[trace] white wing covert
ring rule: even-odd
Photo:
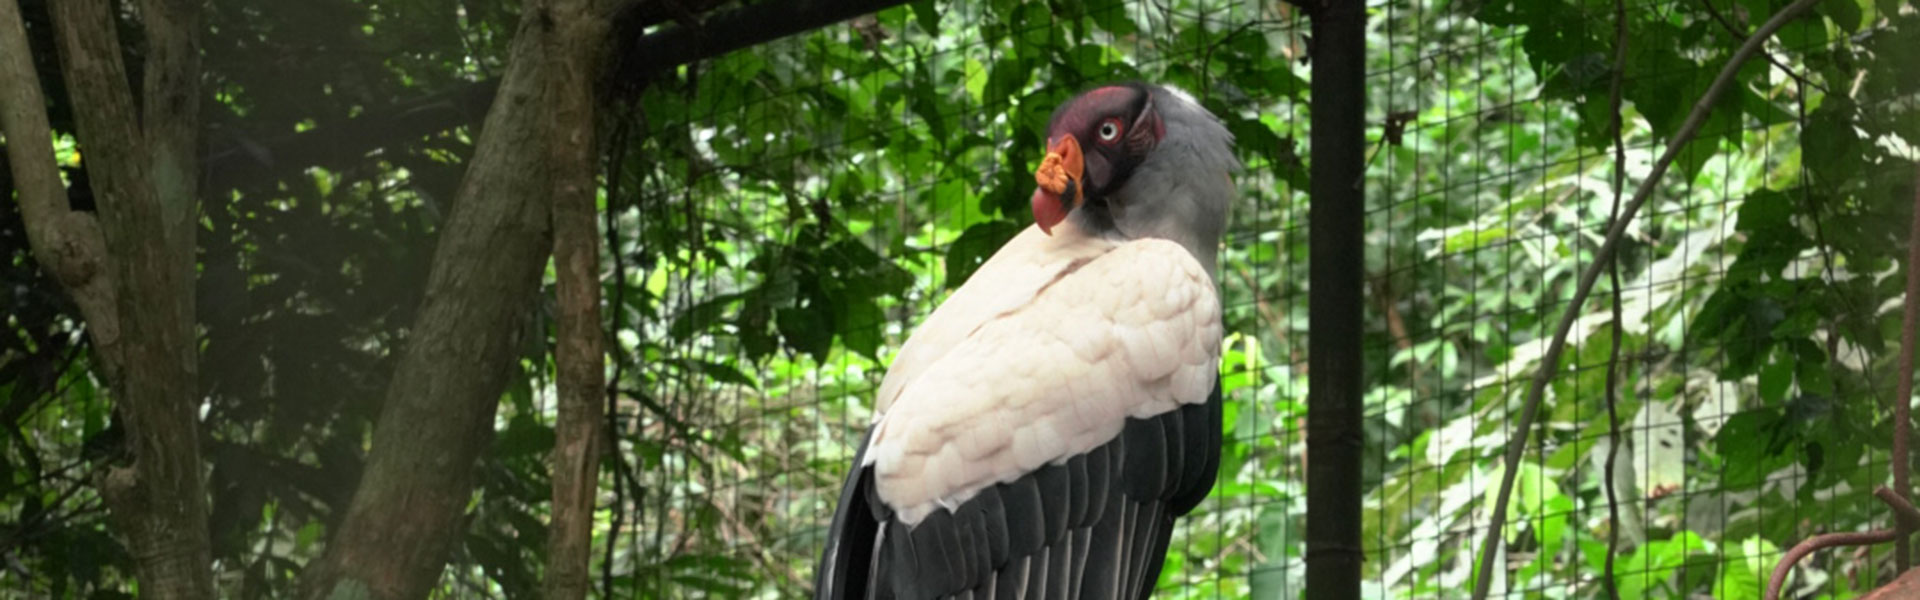
[[[995,276],[1018,281],[1028,301],[1010,305],[1003,296],[996,313],[942,323],[946,345],[922,349],[921,360],[887,377],[895,392],[864,443],[837,515],[820,586],[823,597],[835,597],[833,588],[864,589],[875,598],[1142,598],[1157,577],[1174,518],[1190,511],[1211,487],[1217,467],[1220,430],[1218,379],[1221,326],[1218,296],[1205,269],[1181,245],[1156,238],[1123,242],[1090,240],[1035,285],[1033,270],[988,264],[955,295],[995,290]]]

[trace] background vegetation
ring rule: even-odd
[[[1215,492],[1177,534],[1160,593],[1165,598],[1297,598],[1303,576],[1306,242],[1308,21],[1291,4],[1218,0],[925,1],[633,81],[602,116],[602,283],[609,348],[607,420],[617,441],[602,462],[594,535],[594,592],[609,597],[789,598],[804,595],[850,452],[893,347],[981,260],[1030,220],[1025,204],[1046,118],[1060,101],[1093,84],[1134,77],[1184,87],[1226,121],[1247,166],[1223,257],[1229,445]],[[1603,285],[1575,329],[1518,481],[1498,591],[1543,598],[1596,598],[1612,532],[1621,597],[1756,598],[1781,549],[1812,533],[1886,527],[1891,518],[1866,493],[1888,479],[1893,382],[1920,129],[1920,11],[1899,0],[1827,0],[1766,46],[1631,228],[1617,296]],[[201,115],[209,184],[200,211],[196,282],[201,454],[207,464],[215,582],[223,597],[287,597],[347,511],[448,215],[486,108],[464,99],[508,70],[519,2],[211,0],[204,13]],[[1607,87],[1614,67],[1625,69],[1626,188],[1630,191],[1731,51],[1784,1],[1672,0],[1628,5],[1629,60],[1614,65],[1612,1],[1438,1],[1374,2],[1369,30],[1368,311],[1367,594],[1382,598],[1464,598],[1498,463],[1552,323],[1608,224],[1613,175]],[[29,251],[19,212],[0,208],[0,303],[7,307],[0,353],[0,596],[121,597],[135,592],[133,555],[117,540],[95,480],[120,454],[122,430],[78,309]],[[556,312],[549,267],[435,597],[534,596],[544,575],[555,398],[551,338]],[[47,95],[57,156],[75,209],[92,210],[86,148],[78,145],[44,1],[23,0],[24,20]],[[1831,552],[1807,561],[1790,589],[1805,597],[1851,598],[1892,575],[1888,551]],[[1616,299],[1620,306],[1618,521],[1606,507],[1609,324]],[[457,116],[458,127],[399,135],[350,125],[395,105]],[[287,136],[332,131],[354,152],[333,160]],[[681,21],[729,3],[683,2]],[[137,30],[138,11],[118,11],[123,30]],[[129,57],[145,51],[138,35],[124,34]]]

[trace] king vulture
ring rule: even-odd
[[[1218,366],[1223,324],[1215,279],[1216,251],[1235,189],[1228,175],[1238,169],[1230,135],[1215,117],[1182,92],[1156,85],[1135,83],[1096,88],[1072,99],[1053,114],[1031,204],[1037,222],[1006,244],[927,319],[902,347],[878,389],[874,419],[854,458],[815,578],[817,599],[1134,600],[1148,598],[1156,584],[1174,523],[1207,496],[1217,474],[1222,424]]]

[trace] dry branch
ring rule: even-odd
[[[1889,506],[1895,513],[1897,519],[1904,522],[1904,527],[1911,528],[1920,523],[1920,508],[1917,508],[1901,494],[1889,488],[1882,487],[1875,490],[1875,496]]]
[[[1777,13],[1758,29],[1728,60],[1703,96],[1696,102],[1688,116],[1652,168],[1619,218],[1614,220],[1601,247],[1596,251],[1592,262],[1583,272],[1572,297],[1563,311],[1552,338],[1536,369],[1520,418],[1509,441],[1504,463],[1505,467],[1479,560],[1472,599],[1485,600],[1490,589],[1497,546],[1500,541],[1512,489],[1525,448],[1546,387],[1555,373],[1569,333],[1600,274],[1609,267],[1629,225],[1641,207],[1651,198],[1665,172],[1702,127],[1716,102],[1734,82],[1740,68],[1760,50],[1768,37],[1820,0],[1798,0]]]
[[[546,144],[551,186],[553,245],[559,314],[554,355],[557,366],[558,412],[552,456],[552,505],[545,586],[546,600],[582,600],[589,591],[594,507],[599,474],[601,401],[605,385],[604,334],[601,326],[600,259],[596,204],[595,78],[608,28],[607,20],[593,12],[591,0],[557,0],[549,7],[556,34],[548,37],[547,104],[550,116]]]
[[[93,213],[69,210],[66,191],[58,173],[43,92],[33,64],[17,0],[0,0],[0,133],[6,137],[9,162],[30,245],[36,261],[59,281],[81,310],[97,353],[110,379],[117,372],[120,331],[104,236]]]
[[[1906,266],[1906,282],[1900,352],[1898,357],[1896,394],[1893,399],[1894,433],[1892,448],[1892,467],[1893,491],[1904,503],[1906,495],[1912,492],[1909,475],[1911,422],[1910,407],[1912,400],[1916,337],[1916,328],[1920,326],[1920,165],[1916,165],[1913,213],[1911,220]],[[1896,521],[1896,567],[1904,572],[1911,566],[1909,540],[1915,524],[1909,518]]]
[[[1605,458],[1603,482],[1609,521],[1606,558],[1603,567],[1603,588],[1609,600],[1620,600],[1615,578],[1620,526],[1615,468],[1621,442],[1618,403],[1619,365],[1624,333],[1619,261],[1611,261],[1608,270],[1611,296],[1610,347],[1605,376],[1605,400],[1608,418],[1608,450]],[[1615,0],[1615,46],[1609,96],[1610,130],[1614,148],[1614,159],[1611,192],[1610,220],[1619,221],[1622,195],[1625,185],[1626,161],[1625,157],[1623,101],[1626,62],[1629,42],[1626,0]]]

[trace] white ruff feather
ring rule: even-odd
[[[936,508],[957,506],[987,486],[1012,480],[1046,464],[1058,464],[1116,438],[1128,418],[1150,417],[1208,399],[1218,367],[1222,331],[1217,293],[1203,266],[1182,246],[1159,238],[1119,243],[1082,237],[1098,253],[1076,252],[1080,265],[1060,264],[1052,273],[1060,277],[1037,293],[1026,292],[1031,301],[971,325],[936,362],[925,366],[898,386],[899,394],[876,428],[869,454],[878,494],[907,525],[916,524]],[[967,285],[994,290],[1003,276],[1019,285],[1030,273],[982,269]]]

